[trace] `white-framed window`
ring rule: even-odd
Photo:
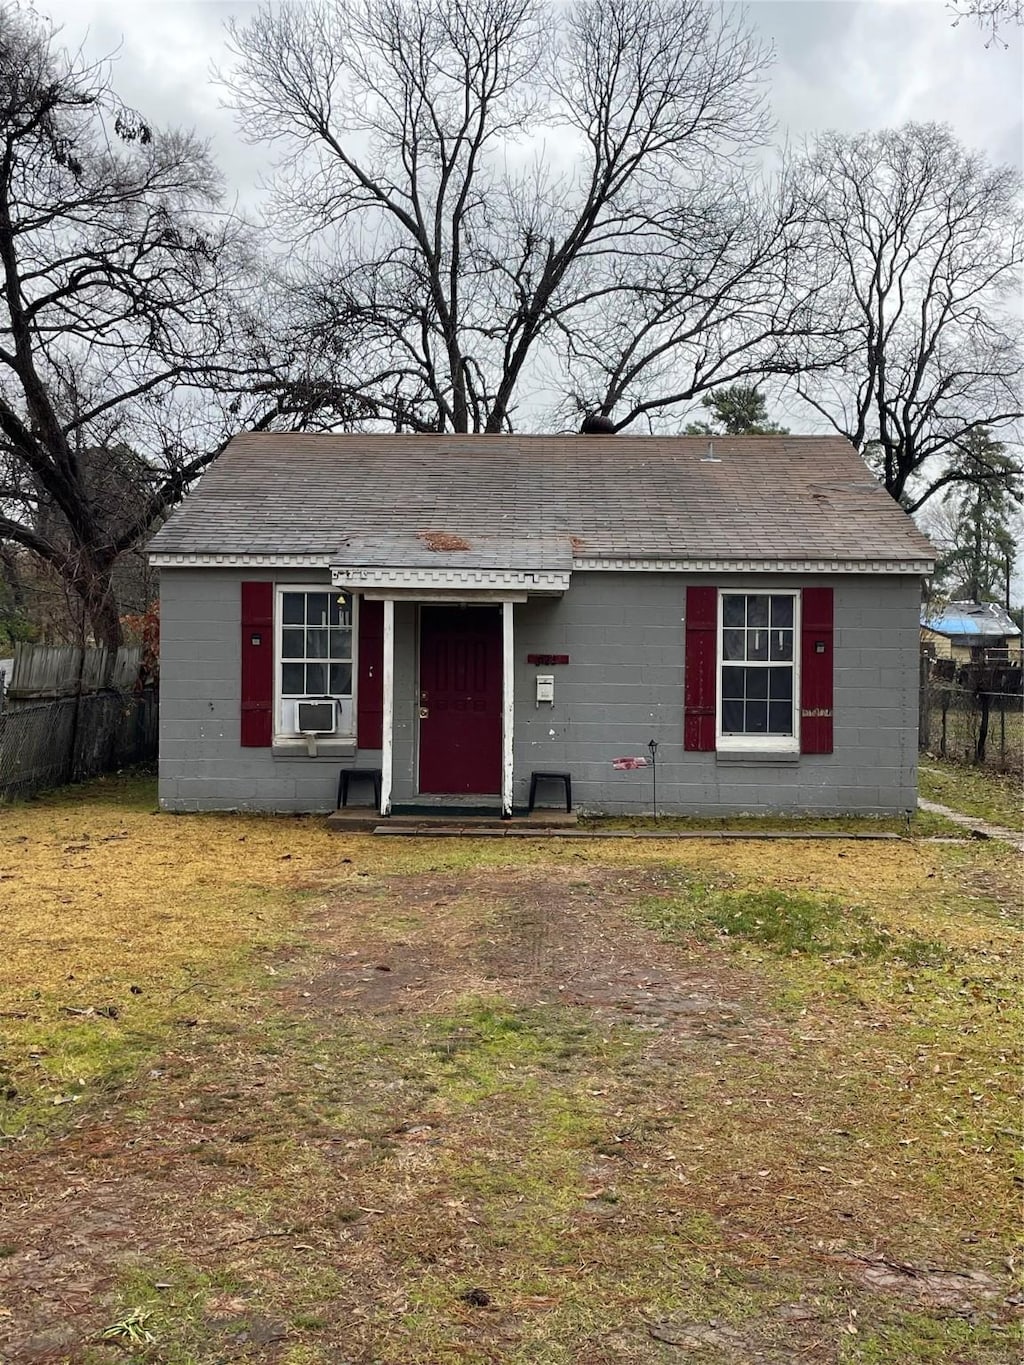
[[[334,589],[290,584],[277,587],[275,619],[275,733],[283,737],[300,735],[299,702],[334,701],[336,734],[342,737],[355,735],[354,685],[356,657],[355,605],[351,594]]]
[[[720,589],[718,601],[717,698],[717,748],[725,750],[761,749],[775,751],[799,750],[799,685],[800,597],[798,591],[748,591]]]

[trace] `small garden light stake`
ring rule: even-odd
[[[656,758],[656,754],[658,746],[658,741],[652,737],[647,746],[651,755],[652,782],[653,792],[652,796],[653,812],[654,822],[658,822],[657,799]]]

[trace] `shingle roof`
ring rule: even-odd
[[[567,572],[572,570],[572,546],[568,535],[505,535],[473,534],[471,538],[448,531],[423,530],[418,532],[384,532],[354,535],[347,538],[331,556],[332,566],[351,568],[456,566],[461,568],[549,572]]]
[[[838,437],[715,437],[710,460],[708,438],[544,436],[245,434],[235,438],[149,545],[157,556],[305,555],[348,564],[384,536],[375,554],[400,553],[402,564],[436,565],[443,554],[435,537],[458,536],[488,566],[507,567],[535,547],[538,568],[564,560],[567,542],[575,559],[793,561],[826,559],[849,565],[882,561],[928,566],[934,549],[892,498],[879,486],[851,445]]]

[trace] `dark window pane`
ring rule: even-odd
[[[768,660],[768,641],[769,633],[766,627],[765,629],[748,629],[746,633],[747,637],[747,660]]]
[[[351,665],[347,663],[331,664],[330,669],[330,691],[332,695],[341,696],[351,696]]]
[[[304,624],[305,595],[301,593],[284,593],[282,605],[282,620],[284,624]]]
[[[328,657],[328,631],[324,629],[315,629],[309,628],[306,633],[306,645],[307,657],[320,659]]]
[[[723,629],[723,659],[728,660],[744,660],[744,631],[740,629],[730,629]]]
[[[722,692],[723,698],[743,699],[744,694],[744,677],[747,670],[735,667],[722,667]]]
[[[723,733],[731,734],[742,733],[743,719],[743,703],[739,700],[723,700],[722,709],[722,725]]]
[[[775,660],[792,660],[793,636],[792,631],[773,627],[769,633],[770,641],[770,659]]]
[[[759,595],[752,595],[747,597],[747,627],[766,627],[768,623],[768,597]]]
[[[742,627],[745,623],[745,598],[741,595],[723,595],[723,626]]]
[[[769,702],[769,732],[775,734],[792,734],[792,704],[788,701],[773,701]]]
[[[329,657],[336,660],[346,660],[351,658],[351,629],[332,629],[330,633],[330,652]]]
[[[316,626],[328,624],[328,593],[310,593],[306,595],[307,603],[306,618],[307,624]]]
[[[768,669],[748,669],[746,680],[746,695],[748,699],[761,699],[766,700],[768,696]]]
[[[305,631],[301,629],[283,629],[282,634],[282,656],[286,658],[302,658],[304,654]]]
[[[319,664],[306,664],[306,692],[311,695],[327,693],[327,665]]]
[[[282,694],[287,695],[302,695],[304,688],[304,669],[302,664],[291,664],[287,663],[282,666]]]
[[[767,729],[767,702],[756,701],[746,703],[746,721],[745,732],[755,734],[765,733]]]
[[[791,596],[771,596],[771,625],[775,628],[793,628],[793,600]]]
[[[788,668],[771,668],[765,671],[770,677],[770,696],[772,700],[791,702],[793,693],[792,686],[792,670]]]

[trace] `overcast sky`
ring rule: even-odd
[[[1024,69],[1020,31],[1006,30],[1009,49],[995,43],[986,48],[979,30],[966,20],[954,30],[945,0],[755,0],[746,7],[751,19],[776,52],[771,88],[779,140],[797,141],[824,127],[850,132],[896,125],[909,119],[948,121],[963,142],[987,152],[993,160],[1022,164],[1024,140]],[[226,62],[224,23],[230,15],[242,20],[256,8],[245,0],[37,0],[38,10],[63,26],[65,41],[95,57],[119,52],[113,84],[122,98],[156,124],[175,123],[194,128],[211,141],[228,182],[244,203],[250,203],[266,156],[238,139],[233,114],[221,107],[221,95],[210,76],[211,65]]]

